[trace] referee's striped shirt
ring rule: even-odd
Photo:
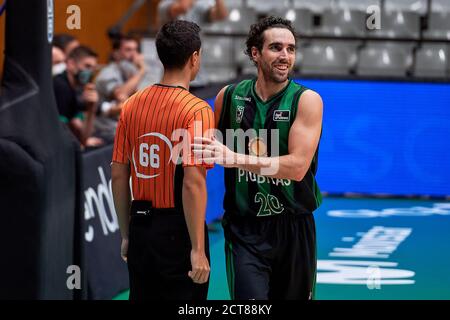
[[[185,88],[155,84],[144,89],[131,96],[124,104],[116,131],[112,161],[123,164],[129,164],[131,171],[133,200],[150,200],[155,208],[182,208],[182,196],[183,166],[200,166],[208,168],[213,166],[195,161],[187,139],[192,143],[195,136],[206,136],[211,137],[214,126],[214,115],[211,108],[206,102],[190,93]]]

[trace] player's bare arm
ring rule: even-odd
[[[275,178],[286,179],[301,181],[306,173],[310,165],[313,158],[319,142],[322,126],[323,103],[320,95],[311,90],[307,90],[300,97],[296,118],[290,130],[289,137],[289,154],[278,157],[259,157],[235,153],[216,139],[198,138],[195,139],[194,150],[197,154],[200,153],[205,161],[212,161],[225,167],[235,167],[261,175]],[[223,91],[221,96],[220,93],[216,99],[215,112],[220,112],[218,106],[221,98],[223,101]]]

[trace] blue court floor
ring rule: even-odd
[[[318,263],[316,299],[450,299],[450,201],[394,199],[337,198],[325,197],[322,206],[315,212],[317,232]],[[220,223],[216,221],[210,224],[211,262],[211,278],[208,299],[230,299],[226,281],[223,232]],[[129,293],[125,292],[116,298],[126,299]]]

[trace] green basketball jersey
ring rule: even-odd
[[[290,129],[295,119],[300,96],[307,88],[290,80],[285,88],[265,102],[260,99],[255,92],[255,85],[256,79],[243,81],[227,87],[224,96],[223,105],[218,128],[222,133],[225,144],[236,152],[252,155],[274,157],[288,154],[288,138]],[[322,203],[322,197],[315,178],[317,169],[318,153],[317,149],[310,166],[303,180],[299,182],[287,179],[279,179],[262,176],[236,168],[225,168],[225,188],[224,209],[227,214],[234,214],[242,216],[265,216],[283,214],[289,212],[299,214],[312,212]]]

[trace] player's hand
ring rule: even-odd
[[[191,254],[190,254],[192,270],[188,272],[188,276],[192,279],[194,283],[201,284],[206,283],[209,277],[210,269],[209,263],[204,251],[202,250],[199,251],[195,250],[191,250]]]
[[[237,165],[237,154],[229,149],[229,148],[220,142],[214,137],[210,138],[202,137],[195,137],[192,146],[195,158],[197,161],[201,161],[207,164],[215,163],[227,168],[233,167]]]
[[[124,261],[127,262],[128,248],[128,243],[129,243],[128,239],[122,239],[121,248],[121,256]]]

